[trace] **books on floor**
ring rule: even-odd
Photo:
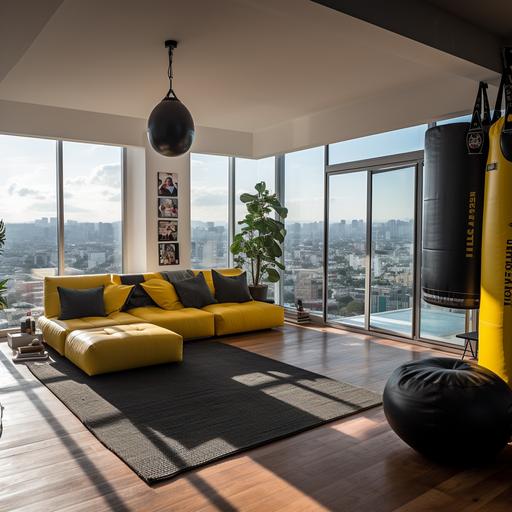
[[[309,323],[310,321],[310,315],[308,311],[297,311],[296,314],[296,319],[297,323]]]
[[[45,349],[42,343],[38,340],[34,340],[30,345],[22,346],[17,347],[13,352],[13,361],[25,361],[44,360],[48,358],[48,353]]]

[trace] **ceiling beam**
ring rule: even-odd
[[[499,37],[446,12],[434,5],[422,0],[388,0],[384,3],[373,0],[311,0],[314,2],[367,22],[460,58],[496,72],[501,72],[501,59],[500,55],[502,43]]]

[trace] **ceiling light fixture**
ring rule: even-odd
[[[148,138],[151,145],[157,152],[165,156],[172,157],[179,156],[187,152],[190,148],[193,142],[195,134],[195,128],[193,119],[189,111],[186,107],[178,98],[173,90],[172,84],[173,76],[172,65],[173,51],[177,46],[177,41],[173,40],[166,40],[164,46],[168,48],[169,60],[168,74],[169,82],[169,89],[166,95],[158,105],[154,108],[149,117],[148,122]]]

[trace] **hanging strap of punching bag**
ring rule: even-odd
[[[505,115],[500,140],[501,149],[503,154],[508,161],[512,161],[512,47],[505,47],[503,50],[503,79],[505,98]]]
[[[494,124],[501,116],[502,105],[503,95],[504,83],[505,79],[504,78],[504,74],[502,74],[501,77],[497,95],[493,113],[493,118],[492,116],[491,124]]]
[[[474,106],[472,117],[466,139],[468,154],[482,154],[485,143],[486,132],[485,128],[489,126],[491,121],[489,101],[488,99],[487,90],[488,85],[484,82],[480,82]]]

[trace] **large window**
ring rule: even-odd
[[[228,196],[229,158],[221,156],[192,154],[191,159],[191,239],[192,249],[191,260],[193,268],[214,268],[227,267],[229,258],[228,235],[229,200]]]
[[[29,309],[35,314],[42,314],[43,288],[43,280],[46,275],[56,275],[58,263],[56,180],[56,141],[0,135],[0,218],[5,220],[6,228],[6,243],[3,254],[0,258],[0,279],[8,279],[8,290],[6,296],[8,307],[0,312],[0,328],[16,326]]]
[[[68,142],[63,142],[64,213],[65,229],[64,238],[65,274],[103,273],[121,273],[122,265],[122,158],[121,148],[116,147]]]
[[[299,299],[303,301],[304,306],[313,312],[321,313],[323,309],[323,270],[324,206],[324,147],[311,149],[292,153],[285,155],[285,205],[288,209],[288,216],[286,220],[287,235],[285,240],[284,257],[286,269],[284,276],[283,301],[285,306],[293,307]]]
[[[329,179],[329,217],[328,252],[327,319],[359,327],[365,327],[365,321],[366,259],[367,171],[362,171],[331,175]]]
[[[122,272],[122,148],[64,142],[44,139],[0,135],[0,219],[4,219],[6,226],[6,244],[0,260],[0,279],[8,279],[7,301],[8,307],[0,311],[0,328],[15,327],[29,309],[35,317],[43,313],[43,277],[66,273]],[[59,215],[57,195],[62,189],[64,237],[59,241]],[[64,248],[64,265],[59,253],[60,248]],[[62,170],[58,156],[62,150]],[[58,177],[62,174],[62,183]]]
[[[403,168],[372,173],[371,278],[370,311],[370,327],[412,337],[413,306],[414,252],[415,186],[416,167],[412,166]]]

